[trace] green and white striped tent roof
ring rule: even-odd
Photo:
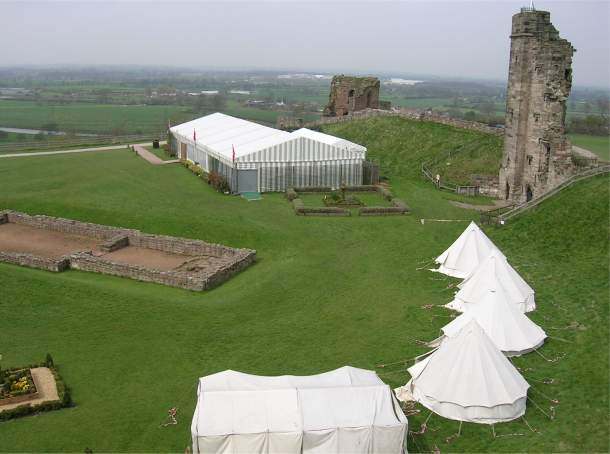
[[[305,162],[318,161],[364,159],[367,150],[364,146],[333,136],[304,128],[290,133],[220,113],[215,113],[170,128],[171,133],[182,142],[213,155],[228,164],[233,163],[233,150],[235,150],[235,163],[270,162]]]

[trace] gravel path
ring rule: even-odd
[[[55,151],[35,152],[14,153],[8,154],[0,154],[0,158],[11,158],[26,157],[43,156],[63,154],[78,153],[100,151],[105,151],[121,149],[126,149],[129,144],[123,144],[119,145],[115,145],[99,147],[82,148],[78,149],[60,150]],[[144,142],[146,143],[134,144],[134,146],[148,145],[150,142]]]
[[[162,165],[176,163],[180,160],[171,160],[165,161],[161,159],[157,156],[149,151],[140,144],[135,144],[134,148],[138,156],[142,157],[144,159],[150,163],[154,165]]]

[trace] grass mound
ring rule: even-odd
[[[498,173],[502,150],[502,137],[466,130],[431,122],[423,122],[394,117],[379,117],[374,118],[326,125],[322,128],[324,132],[367,146],[369,158],[379,162],[384,175],[391,178],[398,176],[413,178],[421,176],[420,167],[422,163],[438,162],[432,168],[433,172],[438,172],[442,178],[457,184],[470,184],[470,174],[485,174],[494,175]]]

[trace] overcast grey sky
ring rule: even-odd
[[[0,0],[0,65],[38,64],[157,64],[208,68],[263,69],[298,69],[312,71],[343,72],[356,71],[373,74],[385,72],[499,79],[506,80],[511,17],[521,6],[529,5],[529,0],[483,1],[394,1],[390,2],[340,1],[278,1],[220,2],[136,1],[10,2]],[[571,41],[577,50],[574,60],[575,85],[607,86],[609,77],[609,23],[610,7],[608,1],[555,1],[535,1],[537,9],[551,11],[551,19],[563,37]]]

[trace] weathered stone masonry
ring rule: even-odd
[[[550,21],[550,13],[523,7],[520,13],[513,16],[508,84],[504,152],[499,178],[499,190],[504,198],[519,203],[538,197],[570,177],[574,172],[574,165],[571,158],[571,145],[565,134],[566,101],[570,93],[572,82],[572,57],[575,50],[567,40],[560,38],[558,32]]]
[[[379,109],[379,98],[380,82],[378,78],[374,77],[358,77],[339,75],[332,78],[330,91],[329,102],[324,111],[324,116],[341,116],[368,108]]]
[[[12,211],[0,212],[0,223],[15,223],[70,234],[91,237],[102,241],[94,251],[81,251],[59,258],[49,258],[23,253],[0,252],[0,261],[57,272],[70,268],[124,277],[142,281],[151,282],[198,291],[209,289],[219,285],[254,262],[256,258],[256,251],[248,249],[238,249],[197,240],[158,235],[144,234],[137,230],[120,228],[40,215],[34,216]],[[129,246],[133,246],[161,251],[193,258],[193,265],[167,271],[152,269],[137,265],[112,262],[99,253],[107,253]],[[212,257],[211,261],[203,266],[197,266],[197,258]]]

